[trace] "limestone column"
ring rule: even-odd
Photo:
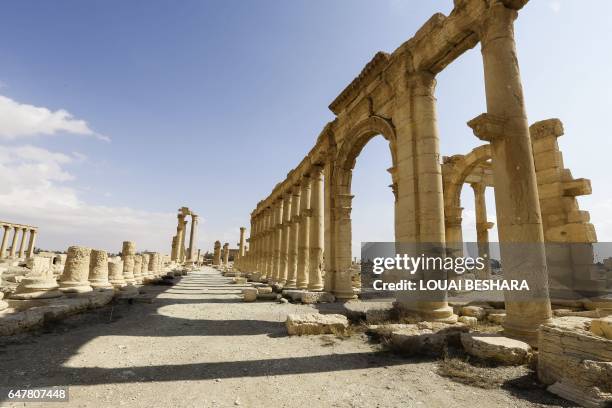
[[[449,256],[462,257],[463,255],[463,246],[462,221],[462,215],[463,207],[457,206],[445,209],[445,234],[448,253]]]
[[[336,194],[334,198],[335,202],[334,215],[335,226],[334,231],[335,267],[333,291],[337,299],[344,300],[354,299],[356,296],[353,289],[352,280],[352,272],[351,268],[352,264],[351,254],[352,232],[351,216],[353,195],[347,194]]]
[[[135,246],[133,242],[129,241],[124,241],[123,243],[121,256],[123,261],[123,268],[124,278],[129,285],[133,285],[136,284],[134,273],[134,266]]]
[[[216,266],[221,266],[221,245],[220,241],[216,240],[214,244],[213,261],[213,265]]]
[[[60,279],[60,290],[65,293],[82,293],[89,292],[93,290],[88,280],[90,268],[90,257],[91,249],[77,246],[72,246],[68,248],[66,261],[63,273]]]
[[[29,242],[27,252],[27,257],[30,258],[34,255],[35,241],[36,241],[37,231],[36,229],[31,229],[30,232]]]
[[[23,258],[24,256],[25,250],[26,234],[28,229],[26,227],[22,227],[24,228],[21,228],[21,239],[18,254],[18,258]]]
[[[3,235],[2,242],[0,248],[0,259],[4,259],[6,254],[7,245],[8,239],[10,232],[9,233],[10,226],[5,224],[6,225],[2,225],[3,229]]]
[[[323,261],[324,231],[323,224],[324,220],[323,209],[324,211],[323,194],[323,167],[319,165],[314,165],[311,171],[311,186],[309,232],[310,253],[309,264],[309,277],[308,290],[313,291],[321,291],[323,287],[322,273]]]
[[[506,307],[506,318],[503,324],[506,334],[535,343],[538,326],[550,320],[551,314],[541,215],[532,150],[514,38],[514,22],[518,11],[505,7],[502,2],[495,2],[489,7],[480,28],[480,35],[485,81],[487,112],[467,123],[473,129],[476,136],[491,143],[492,165],[495,187],[496,209],[504,279],[527,280],[530,290],[525,293],[517,291],[505,293]]]
[[[149,257],[148,263],[148,267],[149,275],[153,277],[153,278],[157,278],[160,277],[160,272],[158,268],[159,257],[159,253],[151,253]]]
[[[107,252],[103,250],[91,250],[90,256],[89,273],[89,282],[92,288],[97,289],[109,289],[113,287],[109,282],[108,257]]]
[[[183,214],[182,221],[182,225],[180,238],[179,247],[179,260],[181,263],[185,262],[186,258],[186,250],[185,246],[186,236],[186,231],[187,221],[185,216]]]
[[[112,261],[108,262],[108,266],[109,282],[115,289],[119,289],[126,286],[127,284],[124,278],[123,271],[123,261]]]
[[[181,262],[182,251],[181,246],[184,241],[185,227],[185,222],[184,220],[185,216],[181,211],[177,216],[177,224],[176,243],[176,247],[174,251],[176,256],[175,260],[178,262]]]
[[[309,238],[310,227],[309,225],[310,213],[309,215],[310,208],[311,188],[309,175],[303,175],[300,185],[301,189],[300,196],[300,214],[298,218],[299,222],[298,254],[297,263],[297,281],[296,285],[298,289],[304,290],[308,288],[309,270],[309,259],[310,255],[309,246],[310,245]]]
[[[16,254],[17,240],[19,228],[18,226],[13,226],[13,237],[11,246],[10,250],[9,255],[10,258],[14,258]]]
[[[273,237],[273,254],[272,277],[272,282],[279,282],[281,250],[282,232],[283,204],[282,198],[278,198],[274,205],[274,214]]]
[[[262,279],[270,279],[271,275],[270,273],[272,264],[271,253],[272,245],[271,240],[272,236],[271,225],[271,214],[272,212],[270,207],[267,207],[264,211],[264,238],[263,236],[264,243],[264,247],[262,265]]]
[[[288,262],[289,242],[292,196],[290,192],[288,192],[284,195],[284,199],[282,213],[281,238],[280,253],[280,258],[279,275],[278,280],[280,284],[284,286],[286,284],[288,275]]]
[[[299,225],[300,203],[301,192],[299,184],[292,187],[291,215],[288,249],[288,262],[287,281],[285,287],[287,289],[296,289],[297,279],[298,246]]]
[[[238,259],[239,268],[244,269],[243,265],[243,261],[247,262],[246,261],[245,256],[245,234],[246,228],[244,227],[240,227],[240,228],[239,250],[237,255]]]
[[[482,279],[490,279],[490,269],[489,238],[488,230],[492,227],[493,224],[488,222],[487,217],[486,201],[485,196],[486,185],[483,183],[470,183],[471,186],[474,192],[475,198],[476,228],[477,234],[478,256],[486,260],[484,269],[478,272],[477,278]]]
[[[226,268],[229,266],[229,243],[225,243],[223,246],[223,262]]]
[[[138,254],[134,254],[134,266],[133,270],[134,278],[136,282],[136,284],[143,284],[144,276],[143,278],[142,271],[142,256]]]
[[[197,227],[199,218],[197,214],[192,214],[189,245],[188,256],[187,260],[192,262],[196,262],[195,255],[196,253],[195,242],[197,235]]]
[[[145,282],[145,283],[154,277],[152,275],[149,271],[150,254],[146,253],[145,253],[140,256],[142,256],[142,260],[141,273]]]

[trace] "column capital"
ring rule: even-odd
[[[415,95],[428,96],[433,96],[437,82],[434,74],[428,71],[417,71],[407,73],[407,78],[406,83],[408,87],[412,90]]]
[[[508,120],[508,118],[488,113],[484,113],[467,122],[467,125],[472,129],[475,136],[484,141],[491,142],[498,139],[502,139],[516,133],[520,133],[523,129],[517,129],[512,125],[513,121]]]

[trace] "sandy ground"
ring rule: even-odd
[[[68,319],[32,333],[0,339],[0,385],[23,388],[57,385],[70,385],[70,403],[29,403],[25,406],[93,407],[110,406],[152,407],[387,407],[513,407],[555,406],[567,404],[538,389],[515,389],[510,385],[497,389],[483,389],[462,384],[438,375],[436,360],[410,359],[386,352],[359,333],[345,340],[327,336],[288,337],[283,323],[288,313],[313,311],[312,306],[269,303],[244,303],[240,301],[240,286],[232,285],[214,269],[206,268],[183,277],[174,287],[152,286],[145,289],[156,296],[152,303],[116,304]],[[24,406],[24,404],[2,401],[0,406]]]

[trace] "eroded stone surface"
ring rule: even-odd
[[[334,334],[341,335],[346,334],[349,324],[348,320],[345,316],[337,314],[326,314],[326,315],[315,313],[310,314],[302,314],[298,315],[294,314],[289,314],[287,317],[286,324],[287,330],[289,335],[307,335],[330,334]]]
[[[500,363],[510,365],[520,365],[528,363],[532,355],[531,347],[527,343],[496,334],[463,333],[461,336],[461,342],[464,348],[467,353],[476,357],[488,360],[493,360]]]

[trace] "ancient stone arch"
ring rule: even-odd
[[[456,0],[450,15],[435,14],[407,41],[391,53],[378,52],[359,74],[328,107],[337,117],[326,125],[308,154],[251,212],[250,252],[242,266],[261,278],[289,288],[331,291],[340,299],[354,298],[350,277],[351,206],[350,181],[355,159],[367,141],[376,134],[382,134],[390,143],[393,165],[390,170],[395,198],[395,234],[397,242],[446,244],[445,203],[453,202],[455,193],[444,191],[437,124],[435,91],[436,75],[466,51],[481,43],[487,111],[468,122],[475,135],[489,145],[473,153],[456,177],[458,181],[489,152],[492,163],[489,169],[496,183],[496,206],[500,242],[530,243],[530,259],[522,259],[509,250],[503,251],[505,278],[525,280],[539,296],[533,299],[520,298],[512,293],[506,293],[507,316],[504,326],[508,334],[533,340],[538,326],[552,317],[548,296],[543,224],[531,138],[527,119],[514,37],[514,21],[527,0]],[[427,319],[450,319],[453,314],[444,297],[433,301],[397,302],[398,309],[414,311]],[[568,181],[567,194],[580,193],[587,187],[584,182]]]

